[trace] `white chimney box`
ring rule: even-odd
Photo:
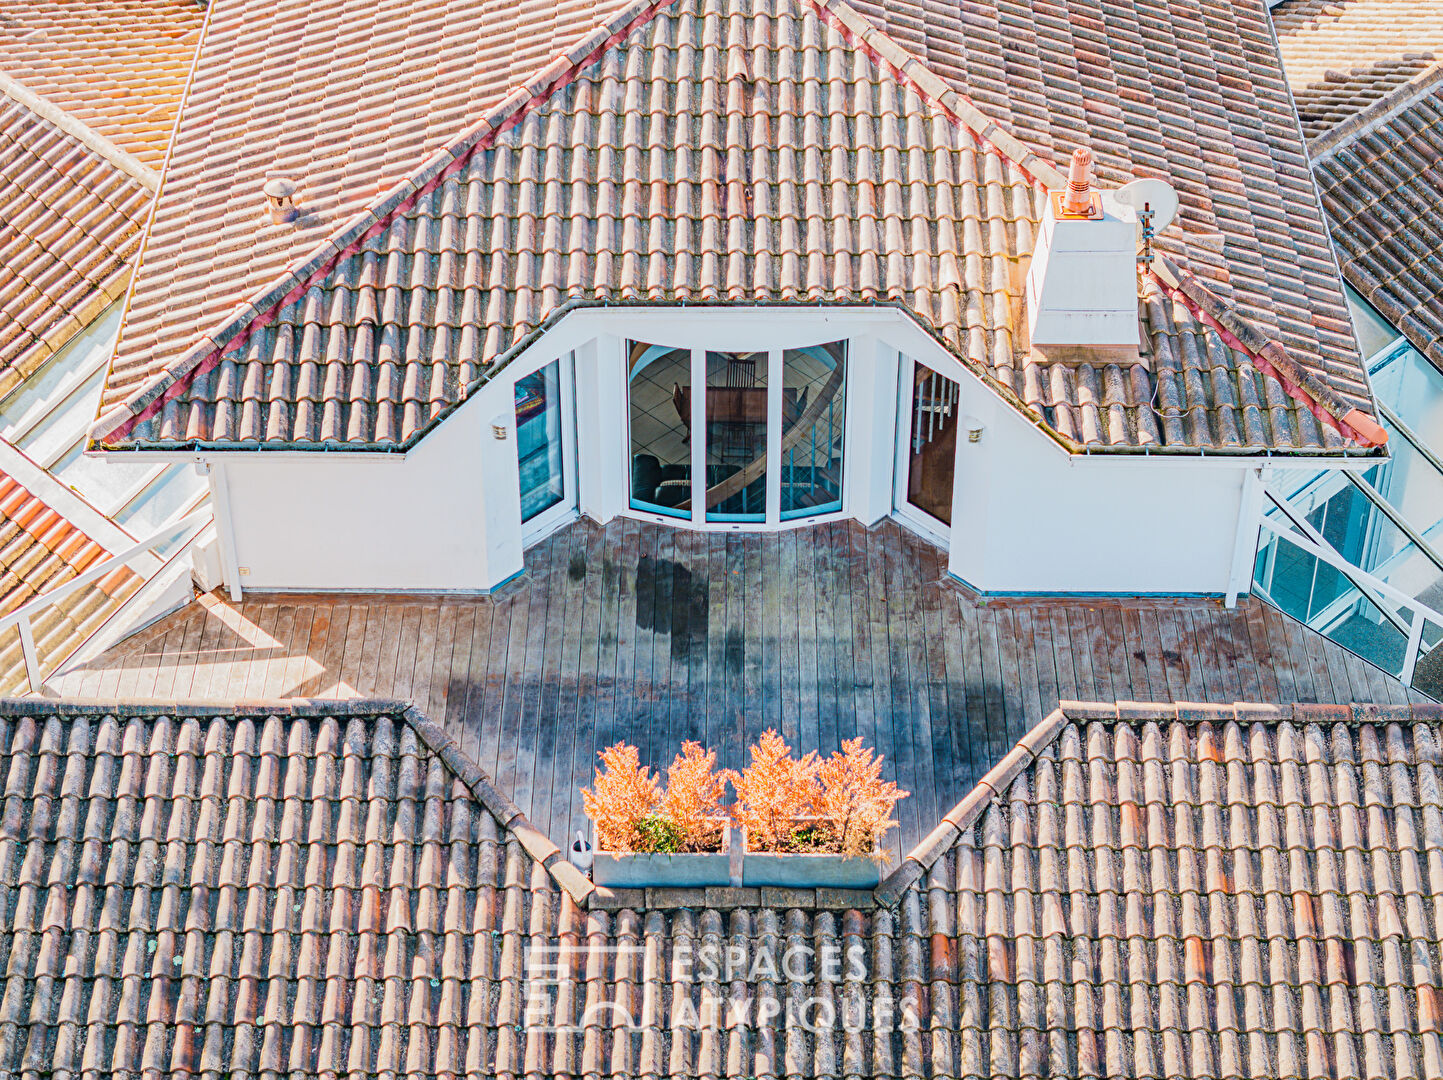
[[[1058,212],[1059,195],[1055,192],[1047,201],[1026,283],[1030,336],[1032,346],[1085,346],[1138,347],[1137,226],[1133,220],[1123,220],[1112,200],[1095,198],[1098,208],[1091,217],[1069,216]]]

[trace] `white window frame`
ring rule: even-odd
[[[910,467],[910,448],[915,370],[918,365],[944,378],[958,382],[953,376],[902,352],[898,367],[896,440],[894,449],[893,516],[915,532],[944,549],[950,550],[952,527],[909,501],[907,492]],[[953,517],[957,513],[954,482]],[[958,410],[961,410],[961,386],[959,382]]]
[[[623,334],[616,339],[618,369],[622,372],[625,416],[623,457],[611,466],[620,469],[624,502],[619,514],[632,519],[708,532],[777,532],[850,518],[852,470],[847,466],[853,452],[851,425],[844,420],[840,509],[781,520],[781,421],[783,394],[784,356],[787,349],[810,347],[844,340],[846,353],[845,408],[849,412],[858,389],[857,336],[823,331],[798,343],[789,340],[784,347],[773,347],[766,341],[776,336],[759,329],[760,343],[749,348],[728,342],[723,351],[765,351],[768,358],[766,517],[764,521],[707,521],[704,497],[692,497],[691,518],[656,513],[632,507],[631,485],[630,379],[626,361],[627,341],[644,341],[647,345],[690,350],[692,432],[705,432],[705,389],[707,348],[648,332],[642,325],[634,332]],[[706,476],[705,437],[691,439],[691,476]]]
[[[563,497],[557,504],[521,523],[523,545],[528,547],[578,518],[577,440],[575,406],[575,372],[574,353],[568,351],[519,373],[513,378],[511,400],[514,417],[516,383],[554,363],[558,364],[559,403],[561,418]],[[518,429],[513,451],[518,457],[519,467],[520,440]]]

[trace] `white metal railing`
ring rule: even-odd
[[[1407,643],[1403,665],[1398,677],[1406,684],[1410,684],[1420,654],[1424,623],[1430,621],[1443,628],[1443,614],[1435,610],[1387,582],[1375,577],[1346,560],[1329,545],[1319,543],[1276,520],[1264,515],[1260,518],[1262,527],[1336,569],[1370,601],[1396,626],[1407,633]],[[1410,616],[1390,605],[1396,605],[1411,612]],[[1269,497],[1277,499],[1270,491]]]
[[[159,545],[185,535],[187,539],[169,559],[159,560],[148,575],[142,574],[142,585],[135,595],[184,554],[191,543],[214,520],[211,508],[205,507],[181,518],[130,547],[110,556],[75,578],[42,594],[16,610],[0,618],[0,635],[13,626],[17,629],[30,690],[39,692],[45,679],[36,645],[32,625],[37,616],[72,594],[123,568],[135,569],[130,564]]]
[[[1443,631],[1443,614],[1419,600],[1417,593],[1431,597],[1443,578],[1443,545],[1431,541],[1443,522],[1425,522],[1420,530],[1402,509],[1415,469],[1425,486],[1443,475],[1443,457],[1399,413],[1432,416],[1443,399],[1443,385],[1436,372],[1401,335],[1370,355],[1367,364],[1379,417],[1394,436],[1397,449],[1417,456],[1404,465],[1392,465],[1373,475],[1346,470],[1316,472],[1286,493],[1264,471],[1255,487],[1255,503],[1245,507],[1244,519],[1259,522],[1255,554],[1271,549],[1267,563],[1254,562],[1251,591],[1286,611],[1296,606],[1294,593],[1306,596],[1302,620],[1347,648],[1341,628],[1362,603],[1377,610],[1366,617],[1388,633],[1387,659],[1370,659],[1410,685],[1429,641],[1436,646]],[[1284,542],[1314,560],[1311,571],[1299,569],[1295,581],[1279,576],[1277,556]],[[1331,499],[1350,488],[1355,503],[1342,503],[1347,539],[1333,537]],[[1319,569],[1331,567],[1351,588],[1341,588],[1341,582],[1320,586]],[[1421,498],[1408,504],[1434,514],[1438,496]],[[1405,641],[1400,662],[1394,649],[1399,641]],[[1279,594],[1284,585],[1290,590],[1288,599]],[[1353,644],[1378,645],[1360,638]]]

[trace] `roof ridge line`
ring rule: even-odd
[[[248,718],[258,716],[311,717],[389,714],[402,715],[410,703],[396,699],[374,698],[332,699],[310,698],[258,699],[243,701],[194,701],[136,700],[93,698],[72,698],[54,699],[39,697],[12,698],[0,697],[0,716],[58,715],[63,716],[104,715],[122,713],[149,717],[206,718],[225,715]]]
[[[509,796],[498,789],[480,767],[441,726],[413,706],[407,706],[401,714],[425,745],[434,753],[483,806],[523,847],[532,858],[546,870],[556,884],[581,908],[585,909],[596,886],[565,858],[560,848],[534,825]]]
[[[7,74],[0,72],[0,93],[20,104],[47,122],[57,127],[137,182],[153,195],[158,189],[160,177],[159,173],[67,111],[34,92]]]
[[[1283,347],[1210,292],[1200,281],[1161,258],[1158,263],[1178,279],[1170,282],[1151,269],[1148,274],[1169,294],[1181,290],[1183,302],[1201,319],[1237,346],[1277,380],[1291,396],[1308,406],[1321,421],[1364,446],[1386,445],[1387,433],[1370,416],[1338,400],[1334,392],[1290,358]],[[832,14],[843,35],[855,29],[854,45],[860,42],[877,60],[888,64],[926,96],[930,96],[954,118],[1008,161],[1048,189],[1065,189],[1067,179],[1052,163],[1038,155],[947,84],[923,63],[844,0],[805,0],[821,11]],[[1437,66],[1443,75],[1443,62]]]
[[[874,889],[874,897],[880,906],[894,906],[905,891],[924,875],[954,844],[964,831],[972,826],[996,796],[1003,794],[1017,777],[1058,735],[1067,724],[1069,718],[1061,704],[1032,728],[974,787],[938,824],[935,828],[904,857],[900,865]]]
[[[1413,78],[1336,125],[1306,145],[1309,155],[1311,168],[1327,160],[1362,136],[1371,132],[1443,85],[1443,61],[1437,61]]]
[[[578,38],[575,43],[505,95],[491,111],[430,155],[386,193],[333,232],[306,257],[291,262],[277,279],[235,308],[232,314],[203,333],[197,343],[92,423],[88,436],[97,442],[122,433],[148,413],[161,406],[172,389],[218,362],[223,352],[246,340],[258,325],[266,325],[261,315],[304,293],[314,280],[324,276],[354,245],[382,232],[396,216],[463,167],[473,154],[515,125],[525,114],[571,82],[578,72],[678,0],[634,0]]]
[[[1387,445],[1388,435],[1375,419],[1349,403],[1341,401],[1333,390],[1291,358],[1283,345],[1266,334],[1228,303],[1222,300],[1191,272],[1177,266],[1164,256],[1160,256],[1146,274],[1166,293],[1186,305],[1193,315],[1220,335],[1229,346],[1240,349],[1265,373],[1276,379],[1288,394],[1306,406],[1323,423],[1364,447],[1378,447]]]

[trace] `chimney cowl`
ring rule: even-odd
[[[1054,193],[1055,209],[1059,217],[1071,218],[1094,219],[1102,217],[1103,213],[1100,194],[1094,185],[1093,159],[1090,151],[1085,148],[1079,148],[1074,151],[1070,162],[1066,189]]]
[[[262,190],[266,198],[272,221],[277,224],[292,223],[300,214],[297,202],[298,184],[287,178],[272,178],[265,183]]]

